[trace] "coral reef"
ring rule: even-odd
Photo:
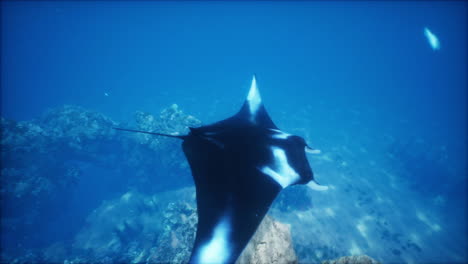
[[[194,188],[187,188],[162,194],[147,196],[133,192],[126,193],[121,198],[105,202],[88,217],[86,226],[79,232],[74,241],[73,253],[76,257],[67,260],[67,263],[89,262],[90,261],[104,263],[108,262],[137,263],[184,263],[188,262],[195,235],[198,218],[196,213]],[[297,258],[293,250],[289,226],[278,222],[267,216],[237,262],[238,263],[297,263]]]
[[[141,156],[143,152],[130,150],[129,152],[131,156],[128,160],[133,164],[138,164],[137,174],[139,178],[152,178],[148,173],[152,175],[157,175],[160,171],[154,171],[155,163],[163,164],[163,166],[170,169],[163,172],[168,179],[175,178],[180,179],[185,182],[192,182],[188,165],[182,152],[180,146],[180,140],[172,139],[145,134],[137,133],[128,135],[137,141],[140,146],[144,146],[150,149],[152,153],[147,153],[152,158],[150,159]],[[188,127],[196,127],[201,125],[201,121],[190,115],[186,115],[179,108],[177,104],[172,104],[171,106],[161,111],[160,116],[155,116],[151,114],[138,111],[135,114],[136,125],[138,130],[147,131],[155,131],[168,134],[177,135],[187,134],[189,131]],[[142,161],[150,163],[142,164]],[[171,181],[167,183],[177,182],[177,181]]]
[[[100,207],[93,211],[87,219],[84,227],[80,230],[75,238],[73,245],[74,255],[78,255],[88,259],[102,261],[108,257],[113,262],[130,262],[139,254],[138,250],[149,246],[156,243],[157,235],[161,229],[161,223],[159,222],[162,216],[160,205],[154,202],[151,197],[147,197],[134,191],[123,194],[119,199],[103,202]]]
[[[195,191],[192,187],[160,194],[150,195],[134,192],[125,193],[118,199],[104,202],[100,207],[93,211],[87,219],[86,225],[78,232],[73,244],[73,254],[75,258],[67,260],[71,262],[97,262],[150,263],[178,263],[188,260],[195,233],[197,220],[195,205]]]
[[[18,122],[1,118],[0,122],[1,132],[1,182],[0,191],[2,222],[2,248],[14,254],[25,255],[27,248],[46,245],[65,238],[80,228],[82,219],[104,199],[111,198],[132,188],[148,193],[187,186],[192,182],[189,169],[180,150],[180,141],[165,138],[151,137],[116,131],[112,128],[120,125],[103,114],[74,106],[66,105],[48,111],[36,120]],[[195,126],[200,124],[199,120],[182,112],[176,105],[172,105],[156,118],[148,114],[136,112],[136,121],[140,129],[158,129],[164,133],[184,133],[188,130],[187,126]],[[73,230],[59,230],[52,236],[40,232],[62,221],[68,221]],[[79,211],[72,208],[79,206]]]
[[[341,257],[337,259],[333,260],[327,260],[322,262],[322,264],[378,264],[380,263],[366,255],[358,255],[356,256],[347,256]]]

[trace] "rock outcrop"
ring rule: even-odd
[[[294,250],[291,237],[290,226],[277,221],[267,215],[263,220],[256,232],[236,263],[239,264],[267,264],[298,263],[298,260]]]
[[[346,256],[333,260],[327,260],[322,262],[322,264],[377,264],[381,263],[377,261],[366,255],[358,255],[354,256]]]
[[[0,149],[1,159],[0,195],[2,219],[2,235],[7,243],[2,243],[3,252],[19,252],[12,255],[26,255],[28,248],[48,245],[59,241],[75,230],[69,229],[50,236],[45,233],[57,221],[66,221],[75,222],[74,228],[79,228],[80,218],[84,219],[91,209],[100,204],[102,200],[114,198],[116,194],[126,192],[131,188],[147,193],[153,193],[164,190],[175,189],[191,185],[192,181],[190,171],[180,148],[180,141],[158,137],[117,131],[111,128],[118,126],[133,127],[136,126],[119,124],[103,114],[75,106],[66,105],[48,111],[37,119],[29,121],[0,120],[1,136]],[[139,112],[135,116],[138,129],[156,130],[162,133],[186,133],[189,126],[198,126],[201,122],[192,116],[184,114],[176,105],[172,105],[157,116]],[[77,196],[87,196],[85,204],[91,207],[67,212]],[[91,185],[95,197],[77,193],[77,187]],[[58,219],[68,214],[71,219]]]
[[[75,239],[73,253],[77,257],[67,260],[71,264],[82,261],[103,262],[148,263],[184,263],[188,262],[194,241],[198,219],[195,204],[195,191],[192,187],[159,195],[147,196],[133,192],[124,194],[120,199],[105,202],[88,217],[87,224],[79,233]],[[276,221],[268,215],[262,222],[254,236],[238,260],[237,264],[252,263],[297,263],[297,258],[293,249],[290,230],[289,226]]]

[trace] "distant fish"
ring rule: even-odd
[[[431,32],[426,26],[424,29],[424,34],[426,37],[430,45],[433,50],[439,50],[440,48],[440,44],[439,40],[436,35]]]
[[[104,95],[107,97],[110,95],[106,92],[104,92]]]

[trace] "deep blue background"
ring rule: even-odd
[[[252,75],[256,74],[263,100],[274,121],[286,131],[305,126],[320,149],[327,143],[321,141],[337,131],[365,145],[372,144],[385,133],[401,139],[422,138],[437,148],[446,148],[455,173],[466,178],[467,114],[467,75],[466,2],[404,1],[368,2],[364,1],[338,2],[299,1],[295,2],[163,2],[87,1],[53,2],[3,2],[1,17],[1,115],[9,119],[28,120],[37,117],[47,109],[65,104],[72,104],[99,111],[118,121],[132,120],[134,111],[139,110],[155,113],[173,103],[207,123],[229,116],[239,108],[248,90]],[[440,38],[441,50],[433,51],[422,32],[425,26]],[[376,138],[361,138],[361,128]]]
[[[2,2],[2,43],[1,58],[2,116],[18,120],[35,118],[48,108],[65,104],[75,104],[103,112],[119,121],[131,120],[135,109],[156,113],[170,104],[177,103],[187,112],[207,123],[226,117],[238,109],[248,89],[252,74],[256,73],[265,104],[273,119],[284,129],[305,125],[288,121],[281,113],[293,115],[308,106],[316,118],[310,120],[317,135],[326,135],[330,130],[343,129],[350,120],[345,118],[341,122],[325,123],[321,117],[336,109],[345,112],[353,109],[373,111],[378,118],[372,120],[360,119],[363,124],[379,131],[388,127],[404,134],[430,136],[457,152],[456,156],[464,159],[466,142],[467,59],[466,46],[466,2],[423,1],[407,2],[234,2],[90,2]],[[441,40],[441,49],[437,51],[431,49],[423,33],[424,27],[428,27]],[[351,135],[357,131],[346,131]]]
[[[3,2],[2,9],[2,111],[4,116],[17,119],[30,119],[46,108],[67,103],[78,104],[104,111],[117,117],[136,108],[158,110],[164,103],[179,102],[190,112],[203,112],[201,105],[218,100],[229,105],[237,106],[246,92],[252,73],[256,73],[267,105],[283,106],[313,104],[319,100],[332,101],[337,105],[350,107],[365,104],[422,121],[439,120],[453,126],[463,119],[466,82],[466,5],[461,2],[421,2],[353,2],[349,3],[293,2],[224,2],[220,3],[190,2],[169,3],[163,2]],[[441,38],[442,48],[436,52],[431,50],[423,34],[425,25]],[[107,99],[103,92],[107,92],[111,95]]]

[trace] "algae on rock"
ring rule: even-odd
[[[277,221],[267,215],[263,220],[252,238],[240,256],[236,263],[239,264],[247,264],[251,263],[262,264],[271,264],[276,263],[280,264],[285,263],[298,263],[298,260],[294,250],[290,230],[290,226]]]
[[[43,233],[56,221],[68,221],[78,223],[77,218],[84,218],[89,211],[98,206],[102,199],[112,199],[117,194],[133,189],[148,193],[188,186],[192,183],[190,172],[180,149],[180,141],[157,137],[153,137],[144,143],[134,134],[118,132],[112,128],[121,125],[101,113],[87,110],[81,107],[66,105],[48,111],[35,120],[18,122],[0,118],[1,136],[0,149],[2,166],[1,175],[0,195],[2,212],[2,235],[12,237],[2,244],[2,259],[9,259],[8,255],[26,255],[25,249],[32,245],[46,246],[62,237],[53,238]],[[185,114],[174,104],[169,108],[162,111],[158,118],[137,120],[139,126],[153,126],[165,133],[185,133],[189,126],[197,126],[201,122],[192,116]],[[88,207],[80,211],[66,212],[73,209],[74,196],[86,196]],[[80,188],[85,189],[88,184],[93,186],[93,195],[75,193]],[[73,219],[58,219],[67,214],[73,213]],[[63,232],[64,236],[75,231],[71,229]],[[156,140],[163,143],[156,145],[151,145]],[[8,252],[23,252],[13,254]]]
[[[346,256],[338,258],[339,259],[329,260],[323,261],[322,264],[379,264],[379,262],[366,255],[358,255],[354,256]]]

